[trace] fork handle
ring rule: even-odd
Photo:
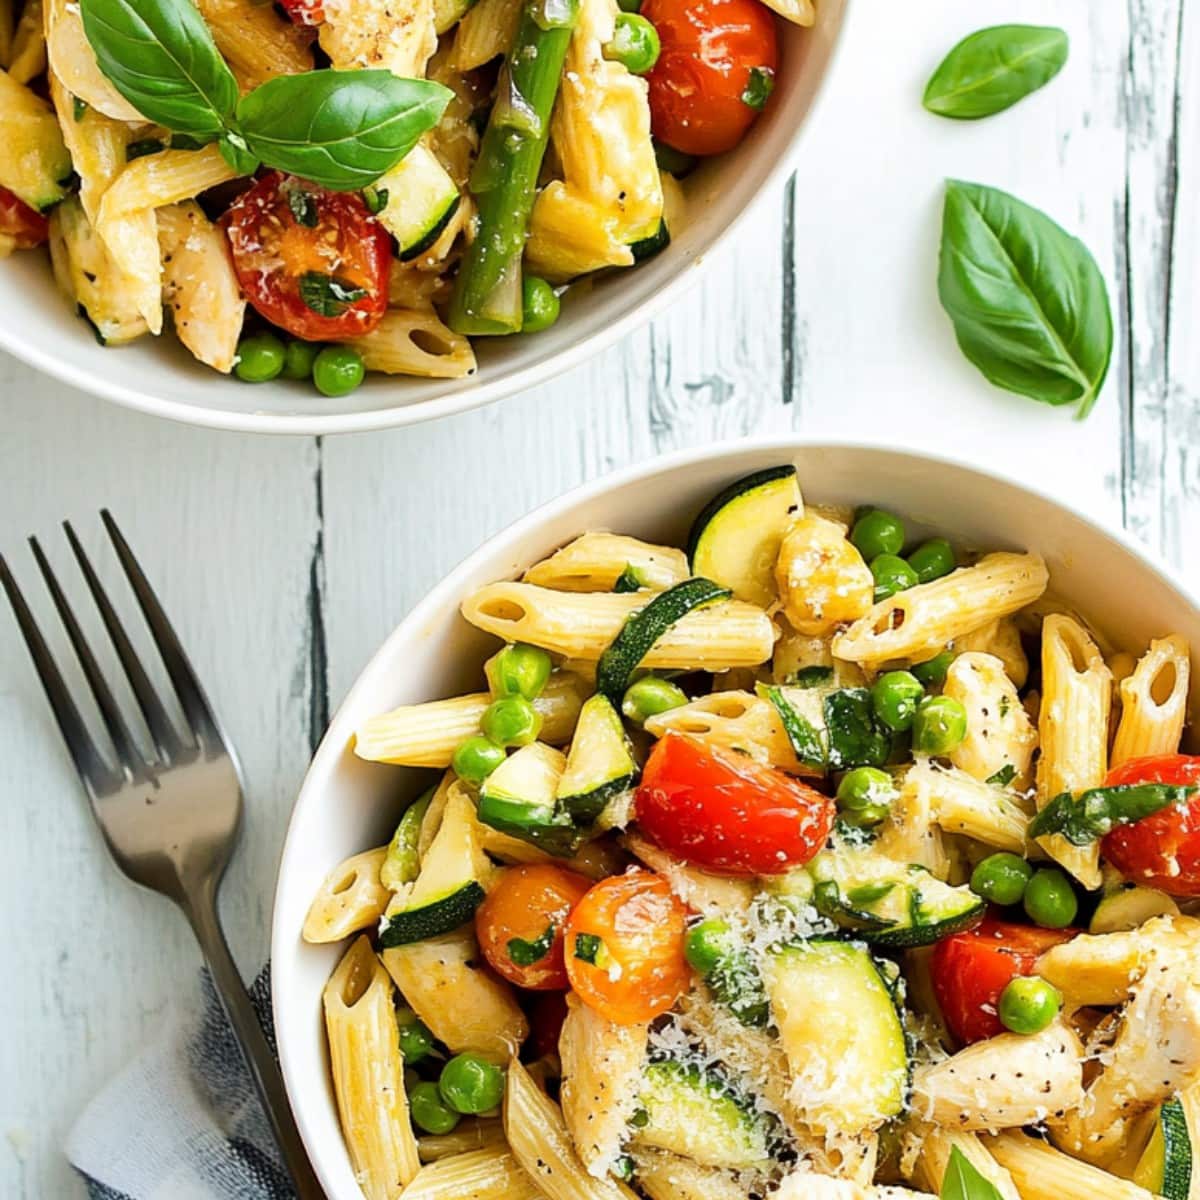
[[[201,948],[223,1008],[231,1024],[299,1200],[325,1200],[325,1194],[314,1173],[292,1114],[280,1072],[220,925],[216,905],[215,887],[209,886],[199,895],[189,895],[182,906]]]

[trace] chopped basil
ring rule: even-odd
[[[881,766],[889,760],[892,747],[892,734],[878,720],[874,712],[870,691],[865,688],[852,688],[832,692],[824,699],[824,711],[828,744],[828,764],[831,771],[844,770],[858,766]]]
[[[832,666],[813,665],[799,669],[789,681],[794,685],[802,688],[813,688],[830,681],[834,675]]]
[[[575,958],[592,965],[597,965],[597,959],[603,947],[603,941],[599,936],[585,933],[576,934],[574,953]]]
[[[755,67],[750,70],[748,82],[741,96],[742,102],[756,111],[762,110],[773,91],[775,83],[773,69],[764,67]]]
[[[989,784],[1002,787],[1008,786],[1013,780],[1017,773],[1016,768],[1013,764],[1009,763],[987,778],[986,782]]]
[[[627,563],[624,569],[614,585],[614,593],[632,593],[648,586],[642,571],[631,563]]]
[[[1153,814],[1172,804],[1182,804],[1198,791],[1197,787],[1149,783],[1091,788],[1076,796],[1068,792],[1055,797],[1037,815],[1029,825],[1028,836],[1032,838],[1058,833],[1074,846],[1086,846],[1098,840],[1119,826],[1133,823]]]
[[[550,923],[538,938],[531,941],[520,938],[509,939],[506,947],[510,960],[517,966],[528,967],[542,960],[549,954],[554,942],[556,931],[555,923]]]
[[[304,272],[299,281],[299,292],[304,305],[322,317],[336,317],[341,315],[349,305],[366,297],[366,290],[338,277],[314,271]]]
[[[78,97],[72,97],[72,103],[73,117],[75,122],[81,121],[87,112],[89,107],[87,102]]]
[[[126,147],[126,162],[132,161],[138,158],[161,152],[165,147],[163,142],[156,138],[146,138],[128,143]]]
[[[318,214],[316,198],[313,194],[295,185],[286,187],[286,193],[288,204],[294,218],[298,224],[307,228],[315,228],[318,221]]]

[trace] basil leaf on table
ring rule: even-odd
[[[1059,28],[1022,25],[1002,25],[980,30],[964,38],[950,51],[929,80],[923,96],[923,105],[929,112],[955,119],[971,120],[989,116],[1008,108],[1047,83],[1059,72],[1067,60],[1069,45],[1067,34]]]
[[[1088,249],[1044,214],[1003,191],[970,182],[949,180],[946,187],[938,278],[939,298],[953,324],[961,351],[995,385],[1050,405],[1078,404],[1077,417],[1085,417],[1093,407],[1108,370],[1113,344],[1112,318],[1103,276]]]
[[[236,108],[236,125],[250,152],[267,164],[332,190],[349,191],[367,187],[398,163],[439,119],[452,94],[447,88],[429,81],[401,79],[384,70],[324,70],[298,75],[284,75],[271,79],[242,98]]]
[[[939,1195],[941,1200],[1004,1200],[998,1188],[982,1175],[966,1157],[958,1147],[953,1147],[943,1178]]]
[[[84,29],[102,73],[134,108],[150,121],[163,125],[176,132],[207,139],[223,132],[237,102],[238,90],[235,78],[218,51],[204,19],[190,0],[79,0]]]

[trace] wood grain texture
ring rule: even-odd
[[[70,515],[98,552],[97,506],[110,504],[154,578],[247,763],[248,835],[225,888],[225,913],[238,957],[248,972],[265,951],[273,873],[289,805],[314,738],[379,641],[452,565],[505,524],[577,483],[667,450],[782,430],[876,440],[960,456],[1015,475],[1102,519],[1127,525],[1200,581],[1200,563],[1182,561],[1200,509],[1200,341],[1193,333],[1200,259],[1200,5],[1177,0],[1084,4],[1077,0],[928,0],[917,8],[856,0],[843,48],[785,195],[769,196],[674,310],[599,358],[546,386],[484,411],[395,432],[313,441],[265,441],[162,425],[85,399],[0,358],[0,468],[5,479],[0,544],[32,591],[38,587],[20,538],[36,531],[66,571],[56,520]],[[17,1081],[0,1101],[0,1195],[32,1199],[82,1195],[56,1149],[81,1103],[156,1025],[175,988],[199,960],[184,928],[164,903],[131,887],[108,865],[86,816],[12,623],[0,618],[0,902],[13,914],[5,948],[18,985],[1,1002],[9,1036],[0,1052],[0,1078]],[[1089,422],[993,389],[959,354],[935,292],[942,179],[953,176],[1000,186],[1041,207],[1090,246],[1108,282],[1118,329],[1113,368]],[[1069,64],[1049,87],[987,122],[955,123],[925,114],[918,101],[927,75],[957,38],[985,24],[1022,20],[1063,25],[1072,37]]]

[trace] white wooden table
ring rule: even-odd
[[[771,431],[857,436],[954,454],[1010,472],[1109,522],[1124,524],[1200,582],[1200,561],[1188,554],[1190,521],[1200,520],[1200,305],[1200,0],[921,0],[855,0],[842,52],[787,195],[764,197],[757,218],[709,267],[700,286],[672,313],[568,377],[491,409],[408,430],[321,441],[265,439],[198,431],[127,413],[70,390],[0,356],[0,549],[35,593],[39,587],[22,536],[35,532],[74,582],[57,522],[68,516],[99,551],[98,506],[112,507],[160,591],[243,757],[248,783],[247,830],[224,889],[224,914],[236,954],[249,975],[265,957],[275,865],[290,805],[324,721],[382,637],[447,569],[486,537],[534,505],[584,480],[669,449]],[[82,1195],[59,1147],[79,1107],[154,1031],[200,960],[186,927],[166,903],[129,885],[107,860],[12,622],[0,614],[0,901],[6,981],[0,1000],[0,1195],[35,1200]],[[1000,185],[1043,208],[1090,245],[1107,277],[1119,334],[1103,399],[1088,422],[991,389],[959,355],[934,293],[941,182],[948,175]],[[918,103],[926,75],[958,37],[984,24],[1019,20],[1060,23],[1071,32],[1071,61],[1050,88],[986,123],[958,124],[927,116]]]

